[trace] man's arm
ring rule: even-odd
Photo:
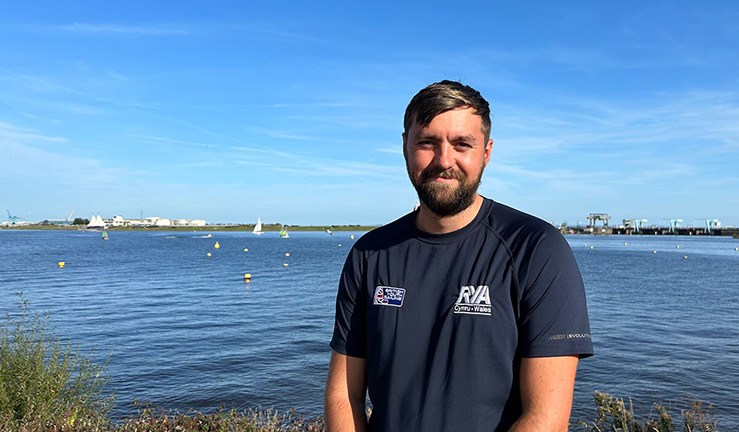
[[[365,370],[365,359],[348,356],[332,350],[325,392],[325,419],[327,432],[341,432],[348,431],[365,432],[367,424],[367,418],[365,412],[366,379]]]
[[[522,404],[522,415],[508,432],[567,432],[578,360],[578,356],[562,356],[557,357],[522,358],[520,368],[520,385]]]

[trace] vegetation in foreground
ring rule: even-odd
[[[97,365],[68,342],[64,344],[48,326],[48,317],[29,312],[27,304],[20,293],[19,314],[6,315],[5,323],[0,323],[0,431],[35,432],[90,432],[94,431],[127,432],[223,431],[240,432],[293,432],[306,431],[317,432],[325,430],[323,418],[307,419],[293,412],[280,413],[272,409],[253,409],[242,411],[218,409],[215,413],[203,413],[195,411],[173,412],[135,401],[137,415],[115,421],[109,416],[114,399],[103,392],[108,379],[103,366]],[[712,406],[705,406],[696,399],[686,399],[678,409],[679,415],[670,413],[665,406],[655,403],[648,418],[640,420],[635,417],[633,406],[614,396],[596,391],[594,395],[595,409],[595,420],[579,420],[569,428],[573,432],[714,432],[719,431]]]

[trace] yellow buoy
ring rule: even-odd
[[[252,275],[250,273],[246,273],[245,275],[244,273],[244,281],[249,282],[251,279]]]
[[[683,259],[687,259],[689,257],[687,256],[683,256]]]
[[[629,244],[626,242],[624,242],[624,246],[627,246]]]
[[[658,252],[655,250],[654,249],[653,254],[656,254]]]
[[[733,249],[736,251],[739,251],[739,247]]]
[[[244,252],[248,252],[248,248],[246,248],[245,247]]]
[[[207,256],[210,257],[211,257],[211,253],[207,253]]]
[[[216,242],[214,246],[215,249],[219,249],[220,247],[219,242]]]
[[[677,246],[675,247],[679,249],[681,247],[679,245],[675,245]]]
[[[341,247],[341,244],[338,244],[338,247]]]
[[[590,249],[594,249],[594,246],[590,246]]]
[[[354,235],[352,235],[349,237],[353,240],[354,239]]]
[[[58,266],[59,268],[63,268],[65,266],[65,262],[61,261],[59,263],[58,261]]]
[[[288,257],[290,256],[290,253],[285,253],[285,256]]]
[[[283,267],[288,267],[288,264],[287,263],[283,263]]]

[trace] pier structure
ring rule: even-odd
[[[641,218],[623,219],[621,225],[610,227],[609,223],[611,216],[606,213],[590,213],[587,218],[589,222],[587,226],[568,227],[566,223],[561,224],[559,228],[563,234],[586,234],[607,235],[611,234],[626,235],[673,235],[696,236],[739,236],[739,228],[732,228],[722,227],[718,219],[695,219],[692,225],[686,226],[681,226],[684,222],[681,218],[661,219],[658,224],[649,226],[645,224],[649,221]],[[597,226],[599,222],[603,222],[601,226]]]

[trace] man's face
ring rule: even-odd
[[[489,161],[493,140],[486,141],[482,129],[482,121],[472,108],[463,107],[444,112],[435,117],[428,126],[424,128],[414,122],[407,133],[403,135],[403,148],[410,180],[417,191],[420,199],[431,211],[440,216],[451,216],[463,211],[474,202],[483,171]]]

